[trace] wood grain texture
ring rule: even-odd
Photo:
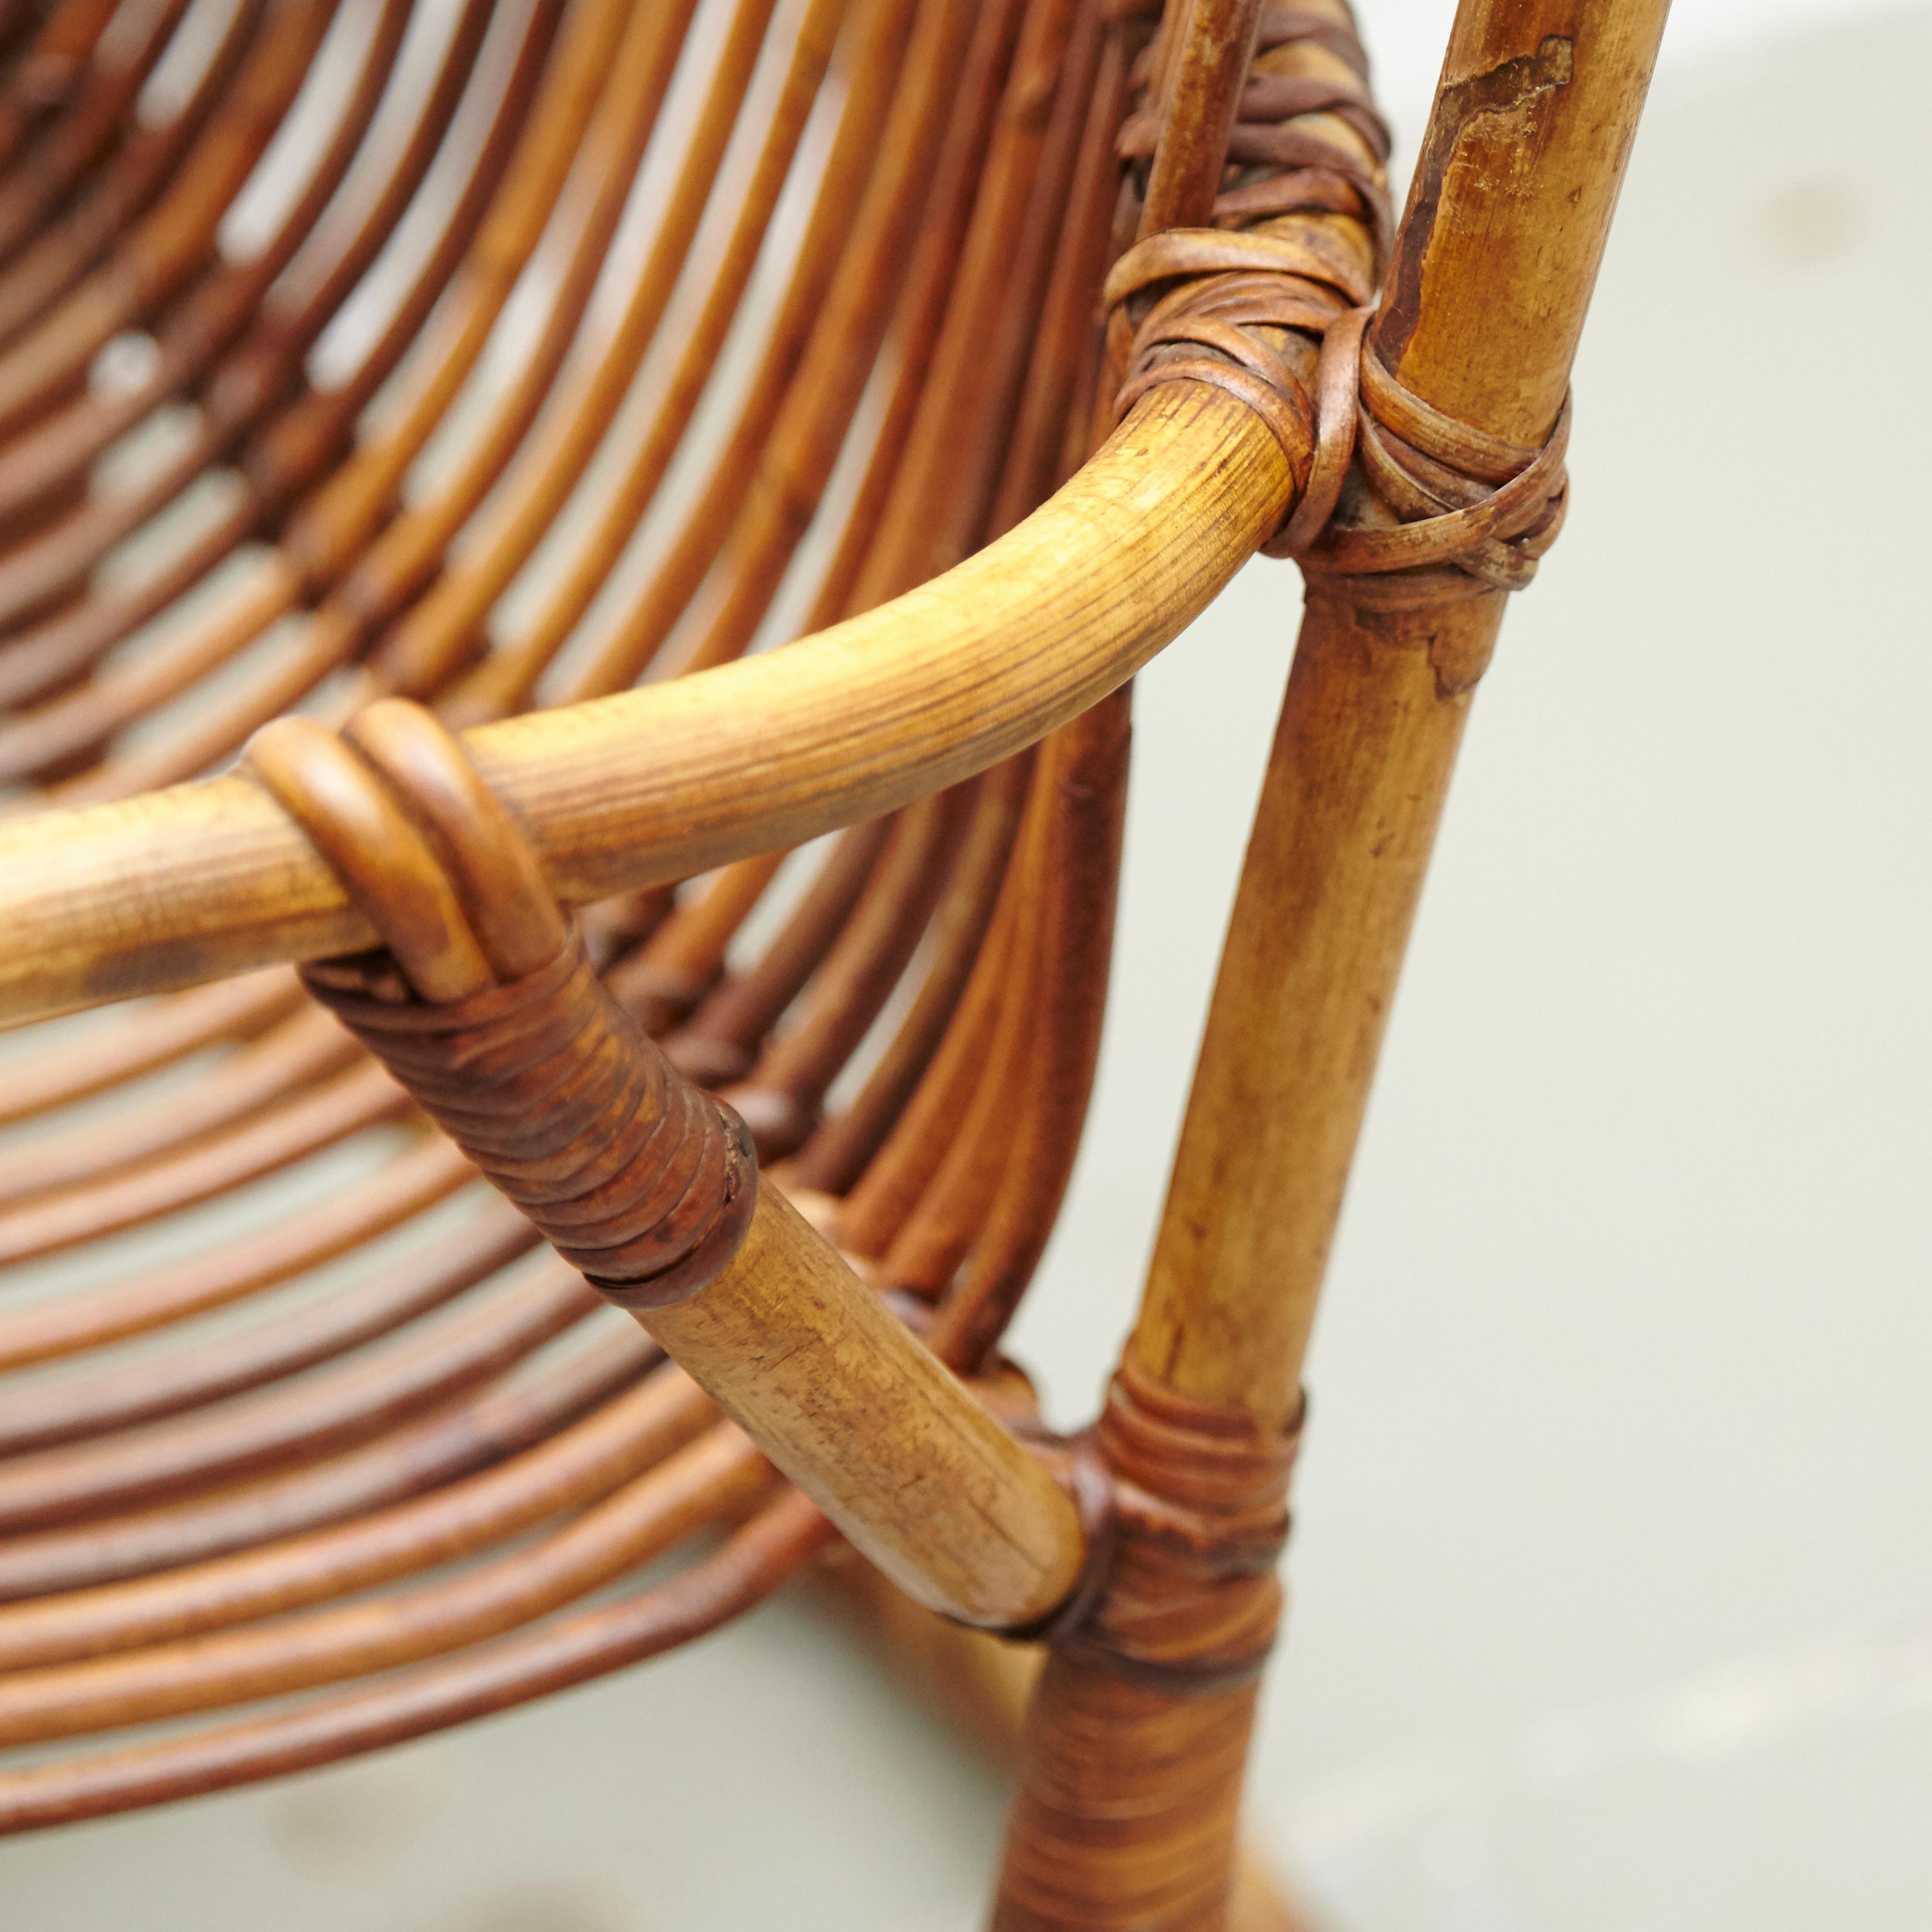
[[[1244,867],[1191,1100],[1131,1351],[1146,1372],[1204,1400],[1238,1402],[1280,1426],[1298,1402],[1302,1358],[1400,967],[1473,689],[1502,617],[1502,598],[1466,601],[1423,622],[1322,603],[1305,616]]]
[[[1316,1295],[1409,927],[1473,686],[1488,662],[1502,611],[1494,594],[1412,612],[1366,612],[1326,594],[1309,604],[1240,890],[1142,1313],[1130,1348],[1142,1366],[1203,1400],[1242,1402],[1279,1420],[1292,1411]],[[1461,9],[1425,152],[1394,249],[1390,288],[1373,333],[1391,372],[1440,408],[1492,434],[1532,440],[1547,430],[1560,404],[1664,21],[1662,0],[1632,7],[1600,0],[1472,0]],[[1496,84],[1509,104],[1473,110],[1465,80],[1522,61]]]
[[[639,1318],[726,1412],[743,1420],[773,1462],[817,1501],[866,1555],[914,1599],[973,1624],[1018,1626],[1045,1616],[1069,1594],[1084,1560],[1084,1536],[1072,1503],[1045,1469],[920,1344],[779,1192],[765,1186],[746,1244],[722,1276],[692,1301]]]
[[[1208,391],[1151,397],[1048,506],[947,574],[878,608],[769,655],[604,699],[476,728],[464,737],[478,768],[527,830],[560,897],[574,902],[692,874],[887,812],[970,776],[1040,737],[1122,683],[1204,608],[1283,514],[1292,481],[1278,445],[1241,405]],[[340,887],[284,814],[248,779],[231,777],[0,827],[0,923],[24,941],[0,956],[0,1018],[13,1021],[229,976],[274,962],[330,956],[369,943]]]

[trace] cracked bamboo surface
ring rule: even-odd
[[[1338,591],[1310,602],[1252,838],[1132,1353],[1143,1366],[1202,1399],[1234,1402],[1279,1425],[1294,1409],[1315,1305],[1406,944],[1473,690],[1488,662],[1504,610],[1499,594],[1408,613],[1352,608]],[[1532,6],[1472,4],[1462,8],[1373,334],[1389,370],[1432,404],[1492,434],[1533,443],[1549,434],[1561,405],[1667,10],[1667,1],[1550,0]]]
[[[1348,578],[1312,579],[1127,1364],[1232,1432],[1243,1421],[1262,1434],[1299,1426],[1303,1358],[1382,1036],[1473,689],[1490,658],[1504,602],[1495,590],[1393,611],[1349,600]],[[1371,338],[1392,376],[1456,420],[1534,446],[1555,424],[1663,26],[1667,0],[1468,0],[1462,8]],[[1070,1932],[1098,1927],[1202,1932],[1224,1925],[1257,1684],[1162,1687],[1104,1655],[1052,1658],[1030,1712],[1026,1758],[994,1923],[1003,1932]]]

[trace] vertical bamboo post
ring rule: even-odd
[[[1303,1355],[1389,1007],[1473,688],[1488,662],[1502,614],[1499,593],[1400,613],[1358,608],[1333,578],[1308,604],[1228,936],[1148,1286],[1100,1440],[1117,1472],[1154,1496],[1154,1517],[1125,1524],[1114,1588],[1136,1643],[1110,1658],[1105,1604],[1094,1638],[1052,1658],[1036,1697],[994,1924],[998,1932],[1216,1932],[1223,1924],[1256,1676],[1214,1664],[1257,1655],[1277,1600],[1271,1576],[1232,1578],[1210,1607],[1157,1622],[1162,1581],[1189,1561],[1184,1538],[1161,1530],[1161,1502],[1205,1510],[1238,1540],[1286,1484],[1286,1453],[1270,1466],[1265,1444],[1292,1445]],[[1463,0],[1402,224],[1373,340],[1390,374],[1436,409],[1493,434],[1534,445],[1556,420],[1669,0]],[[1240,1517],[1237,1464],[1252,1478],[1248,1518]]]
[[[1207,221],[1219,190],[1228,143],[1262,16],[1262,0],[1186,0],[1174,52],[1169,58],[1163,92],[1161,140],[1153,160],[1139,225],[1142,236]]]

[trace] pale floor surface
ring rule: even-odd
[[[1932,1428],[1928,1222],[1932,675],[1915,462],[1928,442],[1926,96],[1932,36],[1921,14],[1742,64],[1706,91],[1672,84],[1641,140],[1580,370],[1571,530],[1513,616],[1482,695],[1390,1034],[1311,1366],[1316,1416],[1300,1485],[1290,1643],[1270,1688],[1252,1814],[1340,1932],[1914,1932],[1932,1921]],[[994,1780],[879,1682],[845,1637],[783,1603],[692,1651],[484,1726],[302,1780],[0,1847],[0,1926],[44,1931],[743,1932],[768,1927],[965,1932],[985,1892],[1003,1801]],[[1260,564],[1143,681],[1120,966],[1094,1124],[1068,1215],[1018,1340],[1065,1420],[1087,1410],[1130,1310],[1294,622],[1298,580]]]

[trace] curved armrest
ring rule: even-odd
[[[612,697],[478,727],[466,739],[478,766],[529,831],[559,895],[574,902],[689,875],[884,813],[983,770],[1076,716],[1129,678],[1209,603],[1286,513],[1294,482],[1279,444],[1254,412],[1211,386],[1167,384],[1147,397],[1095,457],[1036,514],[954,569],[885,605],[770,653]],[[19,820],[0,830],[0,1024],[360,948],[374,939],[293,823],[249,779],[227,776],[112,804]]]

